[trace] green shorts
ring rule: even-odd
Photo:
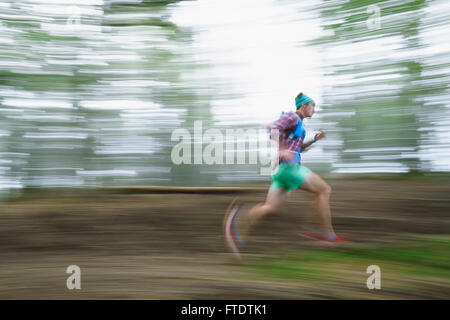
[[[288,193],[293,189],[299,188],[303,183],[306,177],[311,170],[304,166],[297,164],[292,165],[290,164],[280,163],[272,172],[271,176],[272,182],[269,189],[281,188],[285,188]]]

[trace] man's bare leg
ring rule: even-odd
[[[283,188],[276,188],[274,189],[270,189],[267,196],[265,203],[261,203],[256,205],[250,210],[248,214],[249,222],[250,226],[254,225],[260,220],[268,216],[278,215],[282,205],[286,197],[286,190]]]
[[[331,191],[331,187],[319,176],[313,172],[309,172],[306,178],[300,188],[316,195],[316,208],[318,216],[323,232],[329,237],[335,236],[331,221],[331,216],[329,202]]]

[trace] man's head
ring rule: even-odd
[[[312,117],[315,111],[315,101],[303,93],[300,93],[295,99],[296,106],[297,110],[296,112],[302,119]]]

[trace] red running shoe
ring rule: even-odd
[[[325,245],[329,245],[333,246],[339,243],[347,242],[347,239],[345,237],[337,235],[331,236],[332,237],[327,236],[322,232],[307,228],[301,227],[297,232],[298,235],[306,239],[311,240],[319,241],[321,243]]]

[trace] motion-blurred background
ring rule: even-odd
[[[385,1],[341,0],[209,0],[181,1],[131,0],[4,0],[0,2],[0,194],[2,201],[0,209],[0,298],[295,298],[449,298],[449,263],[450,81],[450,4],[445,0]],[[247,267],[233,265],[224,251],[221,236],[221,218],[230,200],[237,194],[251,202],[263,201],[270,177],[260,175],[259,164],[207,164],[175,165],[171,159],[173,130],[183,128],[193,132],[194,121],[202,119],[203,129],[259,129],[294,107],[294,97],[302,90],[317,101],[316,115],[306,123],[310,133],[322,127],[328,136],[303,156],[304,164],[327,178],[334,190],[332,204],[335,226],[353,240],[347,247],[333,251],[312,249],[293,236],[282,236],[293,224],[312,222],[311,198],[299,193],[290,198],[285,215],[255,230]],[[86,284],[77,296],[65,288],[65,267],[77,263],[86,274]],[[365,268],[373,263],[388,271],[382,290],[375,293],[367,289]],[[172,190],[171,186],[255,186],[251,191],[190,189],[191,195]],[[165,186],[161,189],[101,189],[105,186]]]

